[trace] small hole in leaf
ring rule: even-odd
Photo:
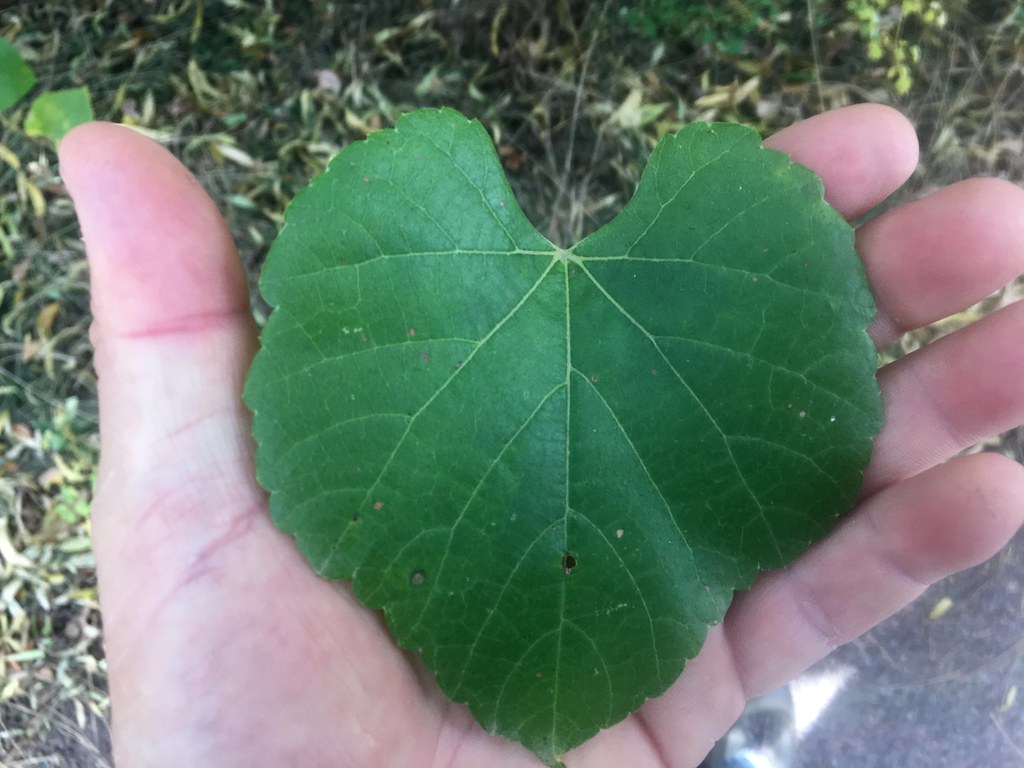
[[[577,566],[577,559],[572,553],[564,552],[562,559],[562,565],[565,575],[570,575]]]
[[[416,587],[422,587],[426,582],[426,574],[421,570],[414,570],[410,575],[409,581],[411,586]]]
[[[352,522],[355,523],[359,521],[361,516],[357,513],[356,513],[352,515]]]

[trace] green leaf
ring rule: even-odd
[[[0,110],[6,109],[12,106],[31,90],[36,81],[34,73],[12,44],[0,36]]]
[[[273,518],[325,577],[349,580],[365,605],[383,609],[397,642],[420,652],[448,697],[466,703],[486,730],[522,742],[547,763],[665,690],[700,648],[708,626],[721,620],[734,590],[749,585],[759,569],[783,566],[826,532],[855,498],[881,417],[873,348],[864,330],[875,312],[849,226],[823,200],[820,179],[780,154],[763,148],[755,131],[737,125],[696,123],[665,139],[653,153],[635,197],[613,222],[567,251],[539,235],[516,204],[486,131],[455,111],[420,111],[346,149],[291,204],[262,276],[261,289],[274,309],[247,384],[246,401],[255,413],[259,478],[270,491]]]
[[[41,136],[51,139],[58,145],[66,133],[79,124],[91,121],[94,118],[88,87],[76,88],[42,93],[32,103],[24,125],[25,133],[30,136]]]

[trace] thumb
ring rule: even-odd
[[[203,539],[236,523],[239,505],[258,506],[260,497],[252,477],[248,414],[241,400],[242,385],[256,344],[244,276],[226,226],[217,209],[189,172],[166,150],[128,128],[92,122],[70,132],[60,146],[61,173],[76,206],[90,264],[95,362],[99,382],[101,461],[93,518],[94,540],[107,609],[117,602],[120,582],[147,578],[159,567],[167,577],[204,547]]]
[[[249,314],[245,279],[228,231],[212,201],[186,169],[163,148],[131,130],[111,124],[90,123],[71,132],[61,146],[61,172],[75,204],[87,250],[91,274],[94,346],[100,386],[101,427],[104,454],[122,459],[147,459],[136,454],[141,443],[160,439],[220,409],[238,415],[238,392],[252,353],[255,333]]]

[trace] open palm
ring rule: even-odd
[[[120,766],[482,767],[539,765],[525,749],[485,733],[462,706],[447,702],[417,658],[395,647],[378,615],[360,606],[346,584],[322,581],[269,520],[265,495],[254,479],[249,415],[240,400],[243,381],[257,344],[241,268],[225,224],[197,182],[161,147],[122,127],[91,123],[70,133],[61,147],[61,169],[78,210],[91,264],[96,363],[100,384],[102,458],[93,519],[115,723],[115,752]],[[966,445],[1024,422],[1024,304],[1010,306],[880,371],[886,414],[859,504],[832,535],[785,570],[764,575],[742,596],[669,692],[565,757],[568,766],[695,766],[739,713],[745,699],[775,687],[912,600],[936,579],[989,558],[1024,519],[1024,469],[994,453],[951,459]],[[859,230],[858,242],[880,309],[871,332],[878,345],[974,303],[1024,270],[1024,193],[1008,183],[964,181],[876,219]],[[868,211],[902,183],[917,164],[916,138],[903,117],[883,107],[857,106],[814,118],[777,134],[768,143],[821,174],[831,203],[850,219]]]

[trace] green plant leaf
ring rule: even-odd
[[[749,585],[760,568],[782,566],[823,535],[854,500],[881,416],[873,348],[864,330],[875,311],[849,227],[824,201],[819,178],[762,145],[755,131],[735,125],[697,123],[663,140],[652,156],[635,197],[614,221],[567,251],[554,246],[537,232],[517,206],[485,129],[450,110],[417,112],[344,151],[291,204],[262,274],[261,289],[274,309],[247,384],[246,399],[255,414],[259,478],[270,491],[273,518],[325,577],[349,580],[365,605],[383,609],[397,642],[420,652],[448,697],[466,703],[486,730],[522,742],[547,763],[666,689],[700,648],[708,626],[720,621],[735,589]]]
[[[25,133],[30,136],[41,136],[51,139],[58,145],[65,134],[77,125],[90,121],[94,118],[88,87],[76,88],[42,93],[32,103],[24,125]]]
[[[12,44],[0,36],[0,110],[6,109],[12,106],[31,90],[36,81],[33,71],[20,55]]]

